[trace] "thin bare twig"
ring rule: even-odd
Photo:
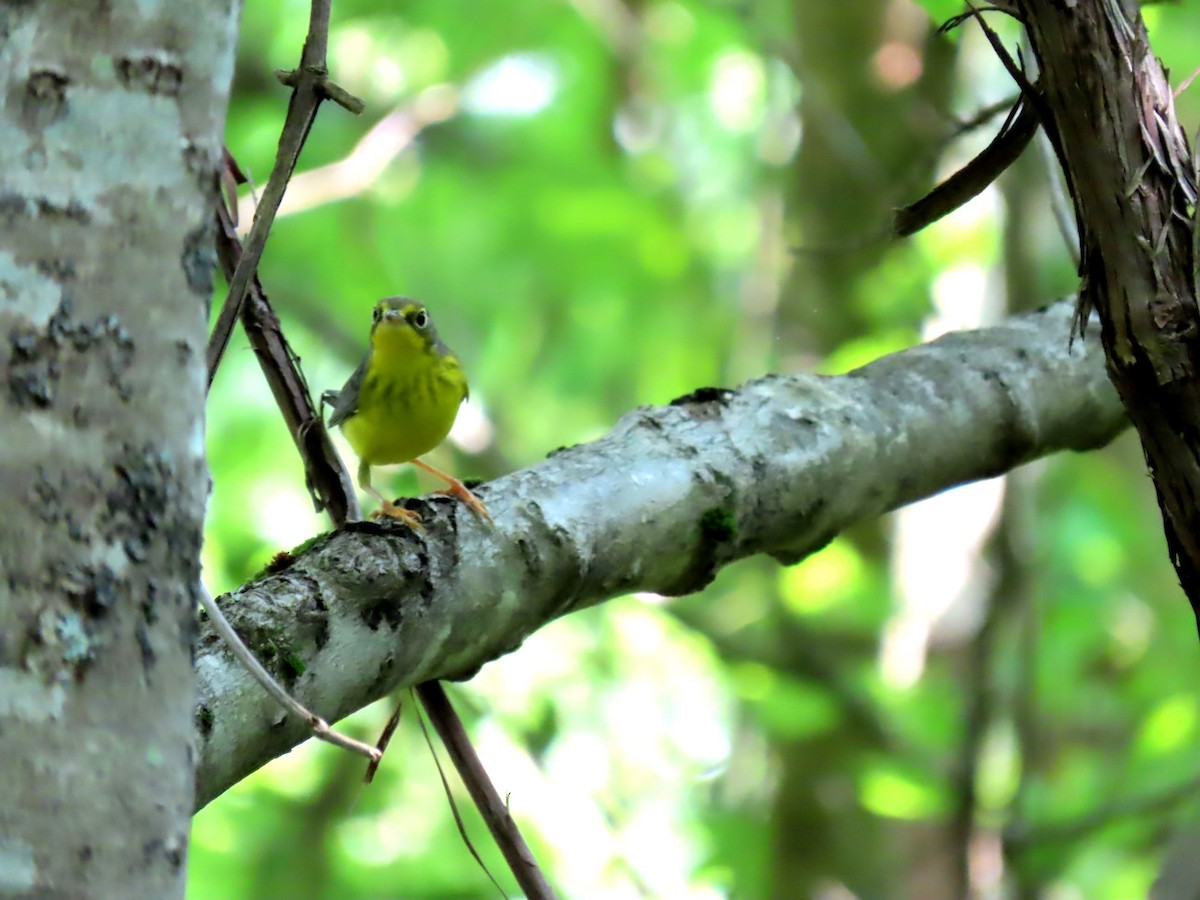
[[[491,783],[440,683],[436,681],[429,681],[416,686],[416,692],[474,801],[504,856],[519,885],[530,900],[554,900],[555,895],[538,866],[509,811]]]
[[[940,34],[946,34],[959,27],[966,21],[972,18],[978,18],[980,13],[987,12],[999,12],[1014,18],[1018,21],[1022,21],[1020,15],[1013,9],[1003,5],[995,4],[977,7],[968,2],[968,11],[952,16],[940,25],[936,32]]]
[[[307,484],[317,509],[327,509],[336,527],[360,517],[353,483],[340,458],[318,413],[314,408],[309,390],[296,358],[284,336],[257,274],[250,279],[241,312],[242,324],[305,466]],[[218,260],[229,280],[243,256],[242,247],[236,236],[229,208],[220,202],[216,211]],[[230,171],[236,173],[236,165],[231,162]]]
[[[1200,67],[1196,67],[1173,91],[1172,94],[1173,98],[1177,100],[1190,86],[1200,73]]]
[[[490,871],[470,839],[448,781],[425,724],[418,709],[417,716],[417,721],[436,768],[443,787],[444,794],[448,802],[460,836],[473,858],[502,896],[507,900],[507,896],[502,887]]]
[[[257,270],[274,218],[320,105],[325,99],[331,99],[355,114],[362,111],[363,103],[339,87],[328,78],[326,63],[330,9],[330,0],[312,0],[309,28],[299,66],[289,72],[276,72],[277,77],[285,84],[293,88],[273,167],[246,241],[243,254],[230,281],[228,293],[209,341],[207,352],[208,382],[210,386],[226,347],[252,277]]]
[[[1052,142],[1048,135],[1043,132],[1043,137],[1036,142],[1045,168],[1047,183],[1050,189],[1050,206],[1058,229],[1066,250],[1070,256],[1077,271],[1081,263],[1080,237],[1074,210],[1062,179],[1061,172]]]
[[[1043,121],[1047,119],[1049,111],[1046,107],[1040,91],[1034,84],[1030,83],[1021,68],[1008,52],[999,36],[987,23],[982,14],[988,11],[998,11],[1010,15],[1015,15],[1012,11],[999,6],[975,7],[968,2],[968,11],[955,18],[961,21],[974,18],[1003,66],[1022,92],[1027,101],[1033,105],[1039,116]]]
[[[1006,113],[1006,119],[1011,118],[1011,112],[1020,99],[1021,94],[1016,94],[1001,99],[979,109],[967,119],[951,118],[955,123],[955,129],[946,139],[945,143],[952,141],[984,126],[994,118],[1001,113]]]
[[[997,135],[981,153],[919,200],[896,211],[892,223],[892,233],[898,237],[909,236],[957,209],[982,192],[1019,157],[1037,131],[1039,123],[1037,115],[1027,101],[1021,99]]]
[[[397,701],[395,709],[389,718],[375,746],[380,753],[380,759],[371,761],[364,775],[363,783],[368,784],[372,782],[381,761],[382,755],[385,751],[400,722],[403,706],[403,699]]]
[[[374,762],[382,755],[376,748],[333,730],[324,719],[308,710],[291,696],[267,671],[244,643],[224,616],[216,602],[202,583],[199,587],[201,605],[208,614],[215,629],[233,653],[251,675],[284,707],[307,722],[316,738],[363,755]]]
[[[1037,86],[1030,83],[981,15],[984,10],[971,7],[969,11],[948,21],[938,30],[946,31],[971,18],[975,18],[995,52],[1022,92],[1001,129],[989,145],[965,166],[916,202],[896,211],[892,225],[893,234],[898,237],[909,236],[956,209],[980,193],[1017,159],[1037,132],[1042,116],[1043,106]]]

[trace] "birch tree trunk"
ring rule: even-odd
[[[204,340],[214,258],[210,226],[237,23],[236,0],[154,5],[116,0],[102,4],[35,2],[0,6],[0,309],[0,795],[0,896],[183,897],[187,834],[193,803],[193,644],[201,530],[208,484],[203,443]]]

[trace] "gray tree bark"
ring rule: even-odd
[[[667,407],[635,409],[601,441],[557,452],[545,461],[480,489],[496,521],[490,526],[448,498],[422,503],[426,526],[419,532],[394,522],[355,522],[278,558],[263,576],[221,600],[224,612],[263,662],[314,712],[333,722],[400,686],[469,674],[491,659],[516,649],[527,635],[559,616],[635,590],[675,595],[702,589],[726,563],[761,552],[790,564],[819,548],[846,526],[966,481],[996,475],[1033,458],[1062,449],[1087,449],[1103,444],[1127,424],[1104,370],[1103,355],[1091,341],[1068,342],[1074,303],[1065,302],[994,328],[958,334],[894,355],[843,377],[767,376],[736,391],[702,390]],[[197,779],[201,805],[306,737],[305,724],[287,716],[208,630],[204,629],[198,658],[200,757]]]
[[[207,479],[203,442],[204,339],[214,260],[211,221],[238,15],[235,0],[153,5],[114,0],[101,4],[33,2],[0,7],[0,329],[0,673],[0,896],[181,898],[193,791],[194,610]]]

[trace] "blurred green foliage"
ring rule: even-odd
[[[1013,90],[974,26],[937,38],[926,12],[905,2],[742,3],[690,0],[387,4],[338,0],[329,43],[332,76],[368,104],[358,119],[331,105],[319,116],[260,271],[315,393],[341,384],[363,350],[372,301],[398,292],[424,298],[472,377],[472,403],[439,461],[464,477],[493,477],[605,432],[623,412],[707,385],[733,385],[769,371],[845,371],[949,327],[965,327],[1041,304],[1074,288],[1074,270],[1050,214],[1051,176],[1036,148],[979,200],[904,244],[883,241],[889,214],[979,150],[997,123],[950,141],[957,122]],[[699,597],[626,597],[555,623],[453,693],[493,777],[563,897],[950,897],[967,782],[975,791],[969,847],[975,884],[1102,899],[1145,895],[1172,830],[1198,813],[1189,793],[1169,794],[1199,770],[1196,628],[1167,560],[1154,499],[1135,440],[1128,435],[1106,450],[1026,466],[999,491],[953,492],[921,513],[860,525],[791,569],[754,559],[729,568]],[[196,816],[190,860],[191,898],[494,897],[460,841],[410,705],[374,785],[362,789],[360,761],[310,742],[242,782]],[[275,554],[328,526],[310,507],[299,463],[243,338],[236,337],[212,391],[207,432],[214,485],[204,563],[210,588],[235,587]],[[309,13],[303,0],[254,0],[244,10],[227,145],[261,186],[269,172],[287,96],[270,73],[297,60]],[[1165,4],[1146,9],[1156,50],[1177,73],[1195,68],[1200,7]],[[473,840],[511,895],[516,890],[465,796],[456,788]],[[372,740],[390,709],[369,708],[346,726]],[[1186,129],[1200,121],[1200,88],[1179,98]],[[399,491],[429,489],[406,472],[386,474]],[[940,1],[923,4],[939,18],[960,8]],[[1007,41],[1018,37],[1012,23],[993,17]]]

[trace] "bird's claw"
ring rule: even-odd
[[[418,529],[422,528],[422,515],[390,501],[385,500],[380,509],[373,511],[370,515],[371,519],[386,518],[399,519],[411,528]]]
[[[465,486],[460,481],[447,488],[437,491],[437,493],[457,498],[488,522],[492,522],[492,518],[484,503]]]

